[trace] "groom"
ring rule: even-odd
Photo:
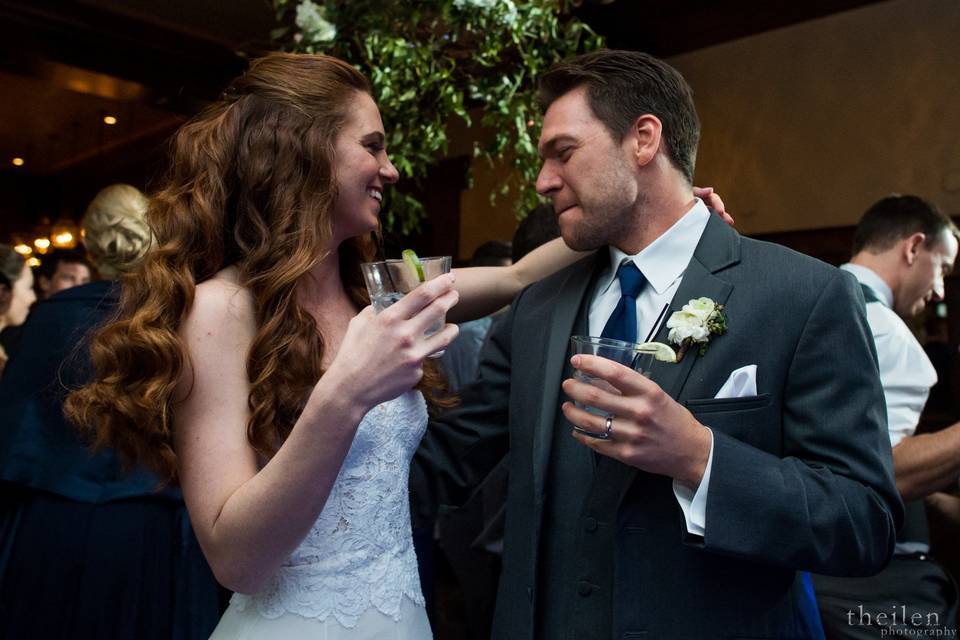
[[[431,425],[411,470],[418,504],[457,504],[510,447],[510,466],[503,565],[493,635],[503,639],[630,638],[815,638],[819,624],[800,570],[835,575],[866,575],[880,570],[891,555],[902,508],[894,486],[876,358],[858,287],[848,274],[784,248],[740,237],[691,194],[699,125],[689,87],[679,73],[661,61],[637,52],[599,51],[558,64],[541,79],[545,116],[539,147],[543,162],[536,189],[552,200],[565,241],[574,249],[600,251],[524,291],[491,335],[481,358],[479,382],[463,392],[461,405]],[[727,333],[711,332],[702,356],[694,345],[678,363],[657,362],[649,378],[600,358],[570,355],[569,336],[593,334],[641,342],[668,304],[667,318],[697,297],[723,306]],[[572,366],[610,382],[620,393],[614,394],[571,380]],[[600,417],[574,408],[569,398],[604,410]],[[661,324],[655,339],[666,343],[668,329]]]

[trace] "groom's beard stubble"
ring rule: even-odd
[[[582,251],[596,250],[606,245],[617,245],[630,236],[640,222],[637,218],[643,213],[646,198],[620,154],[619,149],[613,148],[597,163],[590,165],[591,169],[579,181],[581,188],[573,190],[579,205],[579,216],[568,225],[560,224],[566,244],[575,250]]]

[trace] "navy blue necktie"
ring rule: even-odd
[[[630,262],[622,263],[617,272],[617,277],[620,283],[621,291],[621,297],[601,333],[601,337],[631,342],[637,342],[637,328],[636,299],[646,284],[646,278],[631,260]]]

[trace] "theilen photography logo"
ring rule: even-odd
[[[879,631],[879,638],[956,638],[958,629],[941,626],[938,612],[923,613],[915,610],[908,612],[906,605],[891,606],[889,611],[865,610],[863,605],[858,605],[857,609],[846,611],[849,626],[874,627]]]

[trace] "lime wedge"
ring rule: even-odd
[[[416,276],[419,282],[425,282],[425,277],[422,265],[418,256],[413,250],[407,249],[402,251],[402,259],[408,267]]]
[[[673,363],[677,363],[677,355],[673,348],[666,344],[659,342],[646,342],[639,345],[640,350],[646,353],[652,353],[656,360],[666,362]]]

